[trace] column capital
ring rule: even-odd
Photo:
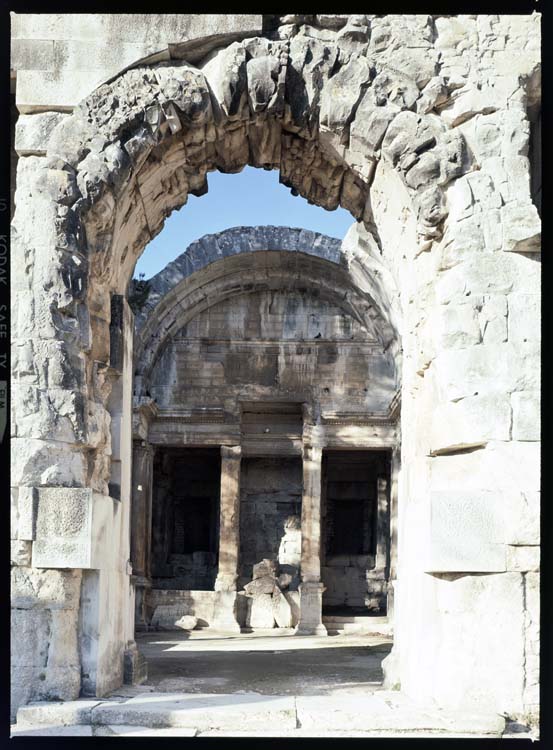
[[[148,454],[155,454],[155,446],[150,443],[146,440],[141,438],[133,438],[133,451],[141,451]]]
[[[240,460],[242,453],[242,449],[241,445],[235,445],[231,446],[225,445],[221,445],[221,458],[228,459]]]
[[[322,447],[319,443],[311,441],[304,441],[303,446],[303,455],[304,461],[315,461],[320,462],[322,459]]]

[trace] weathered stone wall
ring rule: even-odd
[[[296,400],[302,393],[305,400],[317,403],[323,411],[331,409],[364,412],[386,412],[396,391],[395,365],[373,331],[369,331],[342,308],[305,291],[276,290],[236,296],[213,305],[179,330],[165,345],[151,372],[147,388],[161,410],[191,409],[201,404],[207,408],[224,408],[240,399],[270,398],[276,401],[284,401],[291,396]]]
[[[122,51],[135,26],[122,17],[49,16],[29,15],[21,20],[36,28],[42,44],[30,43],[28,71],[46,70],[28,87],[19,75],[15,103],[24,111],[16,124],[17,176],[12,242],[14,368],[12,476],[17,516],[20,498],[38,488],[38,534],[42,494],[63,489],[71,507],[90,489],[90,507],[100,510],[110,482],[111,294],[124,294],[137,257],[171,210],[205,190],[208,170],[237,171],[247,164],[280,169],[281,181],[309,200],[330,209],[342,204],[359,221],[342,246],[348,274],[386,308],[396,334],[390,351],[402,354],[402,431],[394,656],[386,663],[389,680],[416,698],[459,707],[473,704],[517,716],[537,713],[537,523],[539,479],[539,266],[540,222],[530,191],[529,112],[539,106],[540,16],[295,16],[265,19],[213,20],[242,40],[214,50],[204,36],[187,49],[165,37],[159,53],[167,61],[118,73],[135,53]],[[79,29],[75,46],[82,60],[96,61],[88,46],[98,39],[106,46],[106,18],[112,24],[109,43],[115,64],[110,82],[92,91],[106,73],[74,77],[70,54],[54,75],[38,62],[41,48],[48,52]],[[15,672],[16,703],[39,693],[40,648]],[[128,515],[121,514],[121,545],[89,524],[82,534],[105,552],[128,545]],[[129,583],[122,551],[116,565],[123,588],[111,587],[109,612],[125,606]],[[117,660],[125,629],[114,614],[101,629]],[[21,539],[32,543],[30,553],[17,558],[13,576],[34,575],[37,538]],[[92,563],[69,556],[41,574],[53,582],[62,567],[90,571]],[[37,643],[48,641],[47,615],[40,615],[31,629]],[[59,552],[73,549],[74,528],[68,525],[60,535]],[[75,653],[68,647],[59,660],[70,671]],[[71,97],[61,73],[73,76]],[[41,606],[34,592],[32,611]],[[121,509],[127,509],[121,484]]]

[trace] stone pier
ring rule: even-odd
[[[321,581],[320,549],[321,545],[321,473],[322,449],[317,445],[312,445],[305,443],[303,453],[303,488],[301,521],[302,539],[300,600],[300,619],[296,631],[296,635],[326,635],[327,631],[322,622],[322,597],[324,586]]]
[[[237,600],[236,585],[238,574],[239,541],[240,482],[241,446],[221,446],[221,479],[220,504],[219,559],[218,572],[214,588],[218,592],[215,610],[214,627],[234,632],[240,632],[240,627],[236,618],[236,604]]]
[[[131,498],[131,537],[130,541],[133,576],[133,582],[135,589],[135,628],[139,630],[146,629],[147,625],[144,608],[145,604],[145,590],[151,587],[151,549],[152,527],[152,490],[154,449],[148,442],[135,440],[133,447],[132,487]]]

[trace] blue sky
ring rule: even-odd
[[[190,196],[185,206],[170,215],[162,231],[145,249],[136,266],[134,276],[144,273],[146,278],[153,276],[184,251],[190,243],[206,234],[217,232],[239,225],[261,225],[270,224],[305,228],[342,239],[355,219],[341,207],[331,212],[317,206],[309,205],[304,198],[292,196],[289,189],[278,183],[279,174],[277,170],[268,171],[247,167],[241,173],[232,175],[215,172],[208,174],[209,192],[200,198]]]

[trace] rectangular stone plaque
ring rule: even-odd
[[[502,502],[502,494],[491,492],[451,491],[431,492],[430,499],[430,542],[427,561],[425,568],[425,572],[500,572],[506,570],[506,550],[504,542],[504,508]]]

